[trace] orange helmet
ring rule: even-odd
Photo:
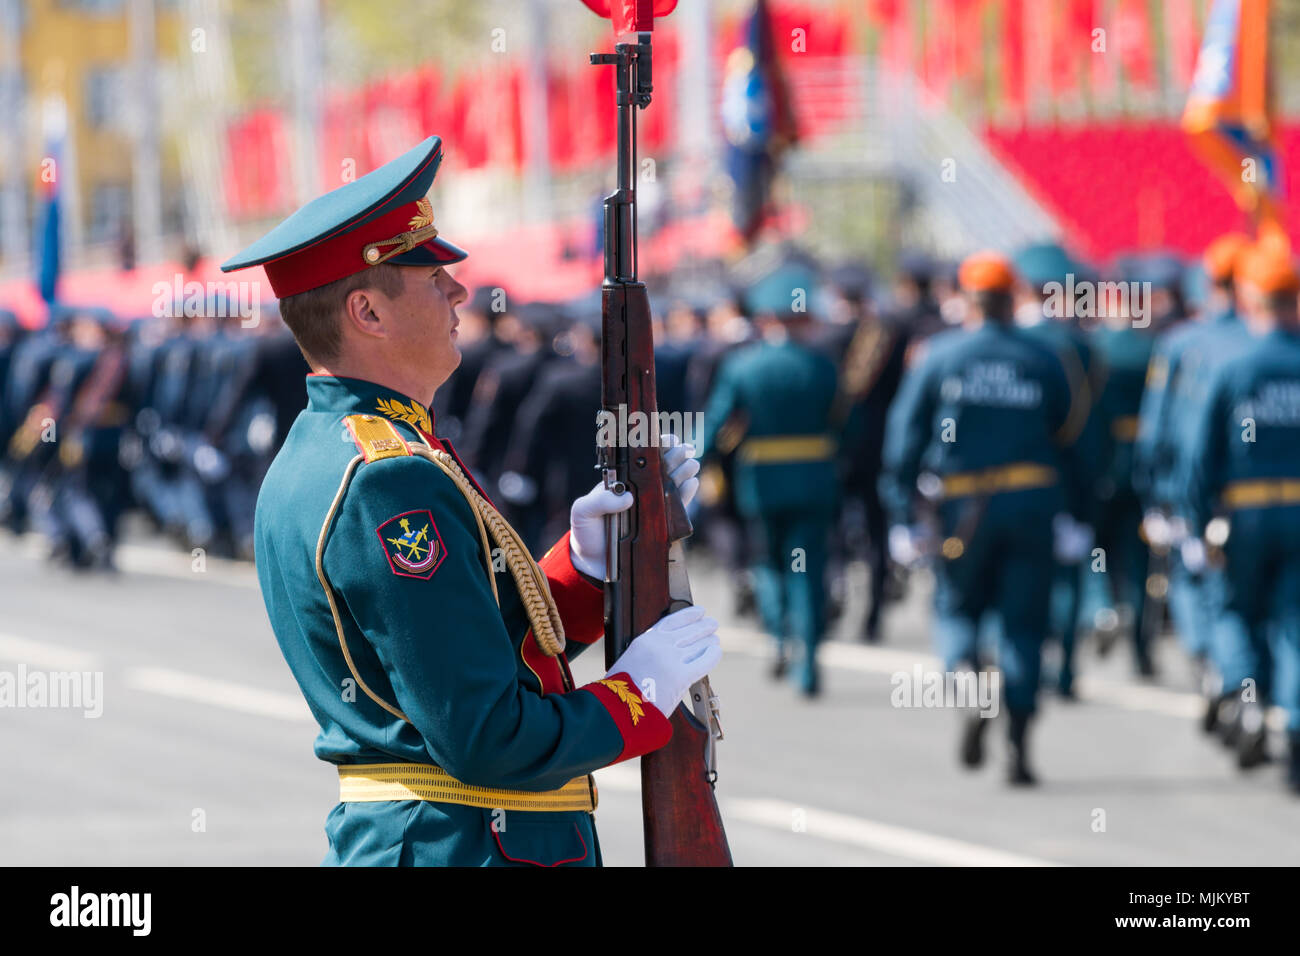
[[[999,253],[988,251],[982,251],[967,257],[960,266],[958,275],[959,283],[963,289],[970,292],[991,291],[1010,292],[1015,285],[1015,273],[1009,261]]]
[[[1231,232],[1218,237],[1209,244],[1203,256],[1203,266],[1208,277],[1214,282],[1223,282],[1233,277],[1239,257],[1252,243],[1247,235],[1237,232]]]
[[[1267,294],[1300,292],[1300,276],[1297,272],[1289,251],[1277,244],[1260,242],[1252,245],[1244,250],[1237,260],[1234,277],[1239,284],[1248,284]]]

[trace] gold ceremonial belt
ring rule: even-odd
[[[1292,478],[1244,480],[1230,483],[1224,490],[1223,501],[1226,506],[1233,509],[1284,505],[1300,503],[1300,479]]]
[[[437,765],[412,763],[339,765],[340,802],[369,802],[415,800],[458,804],[483,808],[525,811],[577,811],[594,812],[598,802],[594,780],[588,776],[575,778],[556,790],[536,792],[473,786],[460,782]]]
[[[978,471],[952,474],[943,478],[943,497],[950,498],[992,494],[1009,491],[1052,486],[1058,481],[1056,469],[1044,465],[1022,462]]]
[[[795,435],[791,436],[771,436],[750,438],[741,444],[738,455],[739,460],[746,463],[785,463],[828,460],[835,455],[835,443],[826,435]]]

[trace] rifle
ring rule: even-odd
[[[648,420],[650,439],[643,447],[629,447],[629,442],[612,441],[601,447],[599,465],[607,488],[634,491],[634,508],[608,520],[607,561],[605,584],[605,642],[607,666],[611,666],[632,640],[666,614],[692,604],[682,544],[692,527],[664,466],[659,439],[651,315],[646,286],[637,279],[636,195],[633,177],[636,155],[636,109],[648,107],[652,94],[651,39],[649,32],[637,32],[634,41],[617,42],[613,54],[591,54],[591,64],[615,66],[617,122],[617,189],[604,199],[604,272],[602,303],[602,407],[616,421]],[[647,866],[730,866],[732,861],[715,794],[714,745],[722,737],[716,699],[707,678],[690,687],[691,710],[679,703],[671,718],[672,738],[666,746],[641,758],[643,815]]]

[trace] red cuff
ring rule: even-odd
[[[567,531],[538,563],[547,577],[549,586],[564,626],[566,639],[590,645],[604,635],[604,589],[582,575],[572,564],[570,546],[570,535]]]
[[[672,735],[671,724],[655,705],[644,700],[628,673],[620,672],[586,685],[578,689],[589,691],[597,697],[613,719],[623,739],[624,746],[619,756],[611,763],[616,763],[654,751],[667,743]]]

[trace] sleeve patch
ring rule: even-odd
[[[627,705],[632,725],[636,726],[644,715],[644,711],[642,707],[642,699],[636,691],[630,688],[628,682],[615,679],[603,679],[596,682],[612,690],[620,701]]]
[[[431,578],[446,556],[445,547],[430,510],[414,510],[397,515],[389,519],[377,528],[377,534],[393,574],[427,580]]]

